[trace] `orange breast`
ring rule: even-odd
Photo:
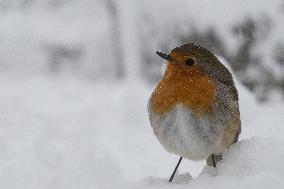
[[[152,95],[151,100],[152,107],[154,112],[162,114],[167,112],[171,110],[175,105],[179,103],[186,107],[189,107],[197,116],[202,114],[205,112],[212,112],[214,100],[215,100],[215,93],[216,89],[215,82],[201,71],[198,65],[193,65],[189,68],[182,67],[185,65],[180,65],[168,64],[163,78],[158,85]]]

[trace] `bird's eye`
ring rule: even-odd
[[[188,59],[184,62],[189,66],[193,65],[195,61],[191,58]]]

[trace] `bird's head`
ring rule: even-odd
[[[168,73],[167,71],[165,74],[176,75],[189,76],[193,76],[197,74],[204,74],[208,75],[211,79],[220,81],[229,84],[233,84],[232,77],[230,73],[227,69],[217,58],[214,54],[205,48],[199,45],[191,43],[189,43],[173,48],[169,53],[160,51],[155,52],[161,57],[166,60]]]
[[[168,53],[167,52],[157,51],[156,54],[167,61],[167,63],[171,64],[173,66],[178,67],[186,71],[186,70],[190,70],[195,68],[196,67],[202,67],[203,65],[210,64],[215,64],[213,63],[219,60],[208,50],[196,44],[188,43],[189,44],[184,44],[173,49]]]

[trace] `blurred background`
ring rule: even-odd
[[[179,44],[190,42],[196,42],[206,47],[228,60],[240,81],[251,91],[255,94],[259,101],[268,101],[271,93],[279,93],[283,98],[284,80],[284,1],[278,0],[267,1],[249,0],[242,1],[232,0],[228,1],[222,0],[213,1],[207,0],[203,1],[191,0],[169,1],[159,0],[155,1],[143,0],[136,1],[124,0],[83,0],[79,1],[73,0],[0,0],[0,21],[1,25],[0,36],[1,43],[0,50],[0,71],[5,72],[17,72],[29,74],[38,74],[43,73],[55,76],[68,73],[75,78],[88,78],[96,82],[102,79],[117,80],[140,79],[149,84],[157,82],[162,76],[161,61],[154,53],[158,49],[169,50]]]
[[[230,65],[234,73],[240,95],[240,104],[243,129],[241,139],[247,139],[254,136],[263,137],[283,138],[284,91],[284,0],[261,1],[257,0],[180,0],[176,1],[158,0],[0,0],[0,171],[0,188],[69,188],[101,188],[113,183],[127,182],[151,176],[167,178],[177,160],[176,156],[168,154],[160,145],[154,136],[148,120],[147,109],[147,101],[155,85],[161,77],[164,69],[163,61],[155,54],[156,50],[168,51],[178,45],[189,42],[196,42],[208,48]],[[188,172],[195,177],[203,170],[204,162],[196,163],[185,160],[180,172]]]

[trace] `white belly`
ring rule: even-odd
[[[185,158],[195,160],[199,160],[206,159],[209,155],[214,154],[219,154],[223,151],[225,147],[222,143],[222,138],[224,130],[224,126],[216,121],[211,121],[205,116],[201,118],[195,117],[192,112],[191,109],[183,107],[182,105],[177,105],[171,112],[161,116],[153,112],[150,112],[150,119],[153,130],[159,141],[168,152],[174,153]]]

